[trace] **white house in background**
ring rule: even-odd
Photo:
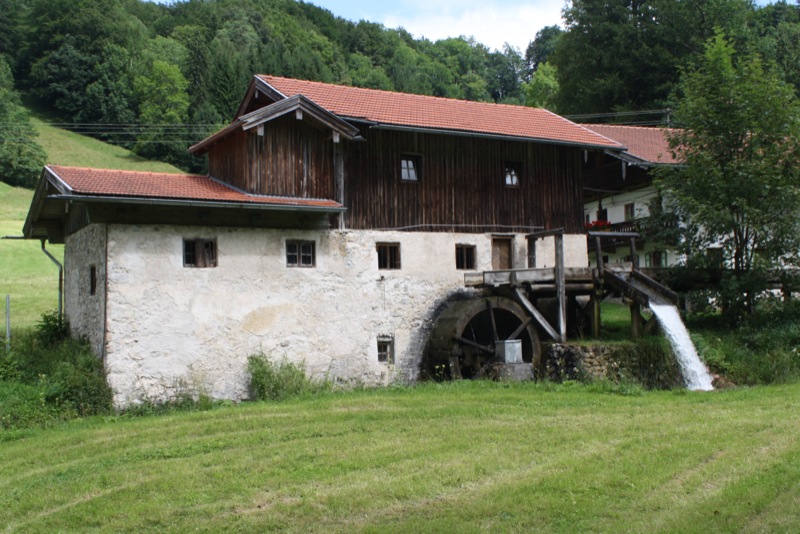
[[[623,152],[622,144],[544,110],[394,93],[267,76],[255,76],[231,125],[189,149],[197,155],[208,154],[210,175],[200,176],[52,166],[45,167],[24,226],[25,237],[65,244],[65,313],[75,334],[88,338],[103,363],[118,407],[146,399],[163,400],[186,387],[221,399],[247,398],[247,356],[259,352],[304,363],[310,374],[366,383],[416,379],[430,327],[445,305],[478,291],[464,287],[464,272],[554,266],[554,238],[528,239],[528,234],[554,228],[563,233],[565,267],[586,267],[587,250],[583,224],[584,154]]]
[[[680,163],[673,158],[668,141],[669,129],[662,128],[597,124],[586,124],[584,126],[627,147],[626,152],[612,151],[587,153],[584,192],[584,222],[587,227],[603,229],[602,221],[607,222],[609,231],[632,232],[645,223],[649,215],[648,202],[656,196],[651,170],[658,167],[674,167]],[[674,251],[657,248],[643,240],[637,243],[637,254],[640,267],[666,267],[678,263],[679,257]],[[629,240],[620,240],[615,243],[604,243],[605,262],[616,263],[631,261]],[[590,249],[590,257],[594,256]]]

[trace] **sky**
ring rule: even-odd
[[[364,20],[381,23],[388,28],[403,27],[416,38],[424,37],[433,40],[460,36],[471,37],[490,48],[500,50],[506,42],[524,54],[529,42],[533,40],[537,31],[546,26],[561,24],[561,12],[564,0],[359,0],[305,0],[328,10],[336,16],[355,21]]]

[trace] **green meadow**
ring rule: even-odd
[[[1,315],[5,318],[5,296],[10,295],[12,329],[16,331],[28,329],[36,323],[43,313],[57,309],[58,298],[58,268],[41,250],[41,244],[37,241],[26,241],[7,239],[0,239],[0,301],[3,311]],[[122,148],[52,126],[35,118],[33,122],[39,134],[38,141],[45,150],[49,163],[53,164],[161,172],[181,172],[174,167],[163,163],[147,161]],[[0,237],[22,235],[22,229],[33,195],[32,190],[8,186],[0,181]],[[48,249],[60,262],[63,257],[63,246],[46,244]]]
[[[582,532],[800,532],[800,384],[736,389],[708,393],[623,390],[611,385],[459,382],[326,394],[273,403],[254,403],[152,417],[94,417],[51,429],[0,432],[0,522],[7,532],[188,532]]]

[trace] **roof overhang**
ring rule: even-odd
[[[45,167],[35,190],[31,205],[23,227],[23,236],[27,239],[45,239],[53,243],[62,243],[65,236],[78,228],[94,222],[142,224],[210,225],[256,227],[320,227],[326,224],[327,216],[345,212],[346,208],[337,202],[314,199],[275,197],[251,195],[253,201],[241,201],[92,194],[75,191],[50,168]]]
[[[669,167],[679,167],[680,164],[655,162],[640,158],[628,152],[624,152],[609,150],[603,151],[610,156],[621,160],[629,165],[633,165],[644,168]]]
[[[299,120],[307,120],[333,132],[335,140],[340,136],[346,139],[353,140],[358,138],[359,132],[354,126],[318,105],[303,95],[295,95],[258,109],[245,115],[240,116],[230,125],[202,141],[189,148],[189,152],[197,155],[205,153],[215,144],[238,130],[247,131],[290,113],[295,112]]]

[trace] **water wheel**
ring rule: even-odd
[[[521,306],[509,298],[501,296],[493,296],[454,302],[443,311],[436,320],[429,337],[424,365],[429,373],[436,378],[448,378],[453,377],[473,378],[481,375],[486,366],[495,362],[495,341],[521,339],[522,358],[525,363],[533,363],[534,368],[538,368],[540,359],[540,349],[538,333],[531,319]]]

